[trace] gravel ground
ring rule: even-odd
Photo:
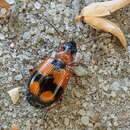
[[[94,1],[94,0],[84,1],[86,0],[77,1],[79,0],[60,0],[46,1],[40,0],[36,1],[26,0],[27,1],[21,0],[15,4],[9,18],[2,18],[0,21],[0,95],[0,130],[9,130],[12,124],[16,124],[21,130],[130,130],[130,50],[126,51],[122,47],[117,39],[111,35],[108,37],[105,36],[92,41],[88,43],[89,40],[97,36],[104,35],[107,34],[100,31],[96,31],[86,24],[80,23],[75,23],[73,19],[83,7]],[[54,55],[56,49],[64,40],[74,38],[78,45],[81,43],[85,43],[78,47],[78,52],[76,58],[80,60],[80,66],[75,69],[78,75],[81,75],[79,85],[75,84],[74,78],[72,77],[64,94],[63,101],[59,107],[51,110],[48,114],[46,118],[44,118],[45,110],[35,108],[29,105],[24,94],[24,87],[27,83],[29,78],[29,74],[28,70],[34,66],[37,66],[40,62],[41,57],[46,55],[49,57]],[[126,6],[125,8],[121,9],[108,17],[110,19],[120,26],[125,34],[129,47],[130,48],[130,6]],[[16,87],[23,87],[18,103],[14,105],[11,101],[7,91]],[[63,37],[60,37],[52,27],[46,22],[45,17],[58,28],[58,31],[63,32]],[[95,0],[98,1],[104,1],[102,0]]]

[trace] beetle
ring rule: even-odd
[[[72,68],[72,66],[76,66],[79,64],[74,61],[74,57],[77,51],[76,43],[73,41],[68,41],[70,42],[65,42],[57,51],[54,57],[55,58],[44,58],[42,62],[37,68],[31,69],[31,77],[28,83],[27,92],[27,99],[30,104],[36,107],[42,107],[42,108],[51,106],[54,102],[58,101],[63,98],[62,97],[64,90],[67,86],[69,80],[72,75],[75,74]]]
[[[36,68],[30,70],[31,74],[31,77],[28,83],[28,85],[26,93],[28,102],[32,105],[36,107],[42,108],[49,107],[54,103],[62,99],[62,96],[64,92],[64,90],[67,86],[69,80],[71,76],[76,75],[73,69],[71,68],[74,66],[78,66],[79,64],[74,61],[74,56],[75,56],[77,51],[77,47],[76,42],[72,40],[73,41],[66,42],[58,49],[54,58],[44,58],[42,63]],[[52,24],[45,18],[44,18],[46,22],[52,26],[54,28],[58,35],[62,37],[63,36],[62,34],[58,32],[57,28]],[[102,37],[104,36],[100,36],[93,38],[86,42],[89,42],[98,38]]]

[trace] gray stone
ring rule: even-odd
[[[80,96],[81,98],[82,94],[79,90],[78,92],[75,88],[74,92],[75,96],[79,98]],[[79,86],[78,85],[78,87],[79,87]]]
[[[28,40],[31,38],[31,33],[29,32],[25,32],[23,35],[23,39]]]
[[[110,89],[113,90],[120,90],[120,85],[119,81],[115,81],[110,85]]]
[[[50,28],[46,27],[46,33],[50,34],[54,34],[55,32],[54,28]]]
[[[85,125],[86,127],[89,123],[89,117],[85,116],[82,116],[81,119],[81,123]]]
[[[128,51],[130,54],[130,46],[128,46]]]
[[[86,111],[83,109],[81,109],[78,113],[82,116],[86,115]]]
[[[23,78],[22,75],[23,74],[19,74],[15,76],[14,79],[17,80],[21,80]]]
[[[87,76],[88,74],[87,70],[83,67],[81,66],[77,66],[79,67],[75,67],[74,70],[76,74],[76,75],[81,76]]]
[[[64,119],[64,123],[67,127],[69,124],[69,119],[67,118]]]
[[[5,35],[1,33],[0,34],[0,40],[4,40],[5,39]]]

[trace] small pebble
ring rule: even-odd
[[[125,86],[121,88],[123,89],[123,90],[127,92],[128,91],[128,87]]]
[[[22,75],[23,74],[19,74],[15,76],[14,79],[17,80],[21,80],[23,78]]]
[[[87,76],[87,71],[84,67],[80,66],[74,68],[76,75],[81,76]]]
[[[11,43],[10,46],[12,48],[14,48],[15,45],[13,44],[15,43]]]
[[[112,128],[110,127],[108,127],[107,130],[112,130]]]
[[[75,96],[79,98],[83,95],[82,94],[79,90],[78,92],[75,88],[74,92]]]
[[[0,18],[3,18],[7,16],[7,10],[4,8],[0,8]]]
[[[75,61],[78,62],[80,62],[81,58],[82,60],[83,55],[81,53],[77,52],[75,57]]]
[[[88,103],[86,102],[84,102],[83,105],[84,108],[86,109],[88,105]]]
[[[10,4],[14,4],[15,2],[15,0],[5,0]]]
[[[110,89],[112,90],[116,90],[114,91],[120,90],[120,85],[119,81],[115,81],[111,84]]]
[[[112,123],[109,121],[108,120],[106,124],[108,127],[112,126]]]
[[[41,4],[39,2],[35,2],[34,6],[35,6],[36,9],[40,9],[41,8]]]
[[[30,21],[32,24],[32,25],[36,23],[35,17],[34,19],[33,16],[30,20]]]
[[[54,34],[55,32],[56,31],[52,28],[46,28],[46,33],[50,34]]]
[[[128,46],[128,51],[130,54],[130,46]]]
[[[89,117],[85,116],[83,116],[81,117],[81,121],[86,127],[89,123]]]
[[[3,52],[3,51],[0,50],[0,56],[2,56]]]
[[[85,110],[81,109],[78,113],[83,116],[86,114]]]
[[[67,127],[69,124],[69,119],[67,118],[64,119],[64,123]]]
[[[5,37],[1,32],[0,34],[0,40],[4,40],[5,38]]]
[[[111,95],[114,99],[116,96],[116,92],[114,91],[113,92],[112,90]]]
[[[83,51],[87,50],[86,49],[86,45],[82,45],[81,47],[80,45],[80,49]]]
[[[115,125],[113,126],[118,126],[118,122],[116,121],[115,120],[113,124]]]
[[[29,32],[25,32],[23,35],[23,39],[28,40],[31,38],[31,33]]]

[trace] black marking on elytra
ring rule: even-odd
[[[54,68],[60,69],[64,69],[66,66],[66,64],[56,59],[52,61],[52,64],[56,67]]]
[[[38,80],[42,79],[40,82],[40,93],[39,95],[44,92],[47,91],[51,91],[53,94],[57,88],[58,87],[58,90],[55,96],[55,100],[51,102],[46,103],[40,100],[39,97],[39,96],[34,95],[30,93],[28,88],[27,87],[27,92],[26,96],[27,94],[27,99],[30,104],[35,107],[40,108],[48,107],[49,106],[53,103],[59,100],[61,96],[62,95],[64,90],[63,89],[63,88],[56,85],[53,81],[54,81],[54,77],[51,75],[50,75],[43,77],[43,75],[38,72],[35,72],[30,79],[28,85],[29,86],[31,82],[36,81],[40,81]]]

